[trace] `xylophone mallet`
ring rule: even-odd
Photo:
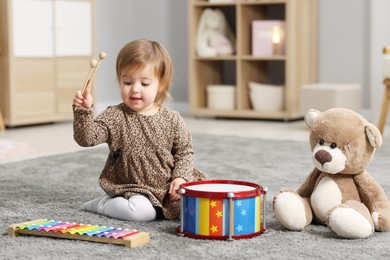
[[[84,95],[84,93],[87,87],[90,83],[92,74],[93,74],[93,72],[97,65],[98,61],[95,59],[91,59],[90,64],[90,69],[87,76],[84,86],[82,90],[82,94]]]
[[[86,81],[84,88],[82,90],[82,95],[84,95],[85,90],[88,88],[92,81],[100,64],[101,60],[105,59],[106,57],[106,53],[104,52],[100,52],[99,55],[99,60],[93,59],[91,60],[90,64],[90,68]]]

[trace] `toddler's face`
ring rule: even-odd
[[[125,69],[121,72],[120,81],[121,97],[125,104],[134,111],[142,114],[149,115],[155,114],[158,110],[154,103],[158,90],[159,84],[159,80],[155,76],[154,69],[150,66],[146,66],[145,68],[138,72],[131,71],[130,69]]]

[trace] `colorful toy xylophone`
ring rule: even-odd
[[[139,246],[149,242],[150,238],[148,233],[142,232],[138,232],[137,230],[133,230],[101,226],[80,224],[44,219],[39,219],[22,223],[10,225],[8,228],[8,235],[15,237],[19,235],[29,235],[50,237],[80,240],[95,242],[116,244],[131,248]]]

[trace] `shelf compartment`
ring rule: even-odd
[[[193,108],[195,111],[197,107],[198,108],[207,108],[207,86],[210,85],[237,85],[236,68],[236,60],[210,59],[197,59],[194,63],[193,73],[190,77],[196,88],[191,88],[190,98],[191,100],[190,104],[196,104]]]
[[[285,85],[285,62],[282,60],[245,60],[240,62],[240,78],[238,83],[240,87],[238,98],[238,108],[245,109],[250,109],[252,108],[250,100],[249,86],[248,85],[250,81],[259,83],[263,84],[274,85]]]
[[[199,36],[198,33],[199,26],[204,10],[208,9],[213,9],[213,10],[217,9],[221,10],[226,20],[227,25],[230,29],[235,38],[237,38],[236,29],[236,10],[235,5],[207,5],[201,4],[203,5],[195,5],[192,12],[189,13],[190,20],[189,25],[192,29],[190,32],[190,37],[195,40],[189,45],[194,47],[190,48],[194,51],[194,58],[197,58],[196,42]],[[232,42],[235,54],[237,51],[236,41]],[[221,56],[216,56],[219,57]],[[199,57],[202,58],[204,57]]]
[[[238,38],[240,40],[238,44],[239,48],[238,52],[242,55],[251,55],[252,51],[252,45],[251,47],[252,39],[252,22],[256,20],[285,20],[286,6],[285,4],[272,4],[274,5],[266,4],[249,5],[244,5],[239,8],[239,14],[238,27],[240,28]]]

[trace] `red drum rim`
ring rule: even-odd
[[[259,196],[266,193],[263,188],[263,187],[255,183],[248,182],[244,181],[230,180],[205,180],[203,181],[188,182],[180,185],[180,189],[184,189],[186,191],[181,196],[189,196],[207,198],[221,199],[226,198],[228,193],[232,193],[234,194],[233,198],[246,198],[250,197]],[[247,191],[208,191],[194,190],[189,187],[191,186],[202,185],[205,184],[229,184],[247,186],[255,188]]]
[[[176,232],[181,235],[187,236],[187,237],[196,239],[213,240],[226,240],[230,237],[228,236],[212,236],[200,235],[184,231],[182,232],[180,232],[180,227],[181,226],[177,227]],[[266,231],[262,226],[260,230],[260,231],[249,234],[238,235],[234,235],[233,234],[232,239],[236,240],[243,239],[247,239],[252,238],[256,236],[259,236]]]

